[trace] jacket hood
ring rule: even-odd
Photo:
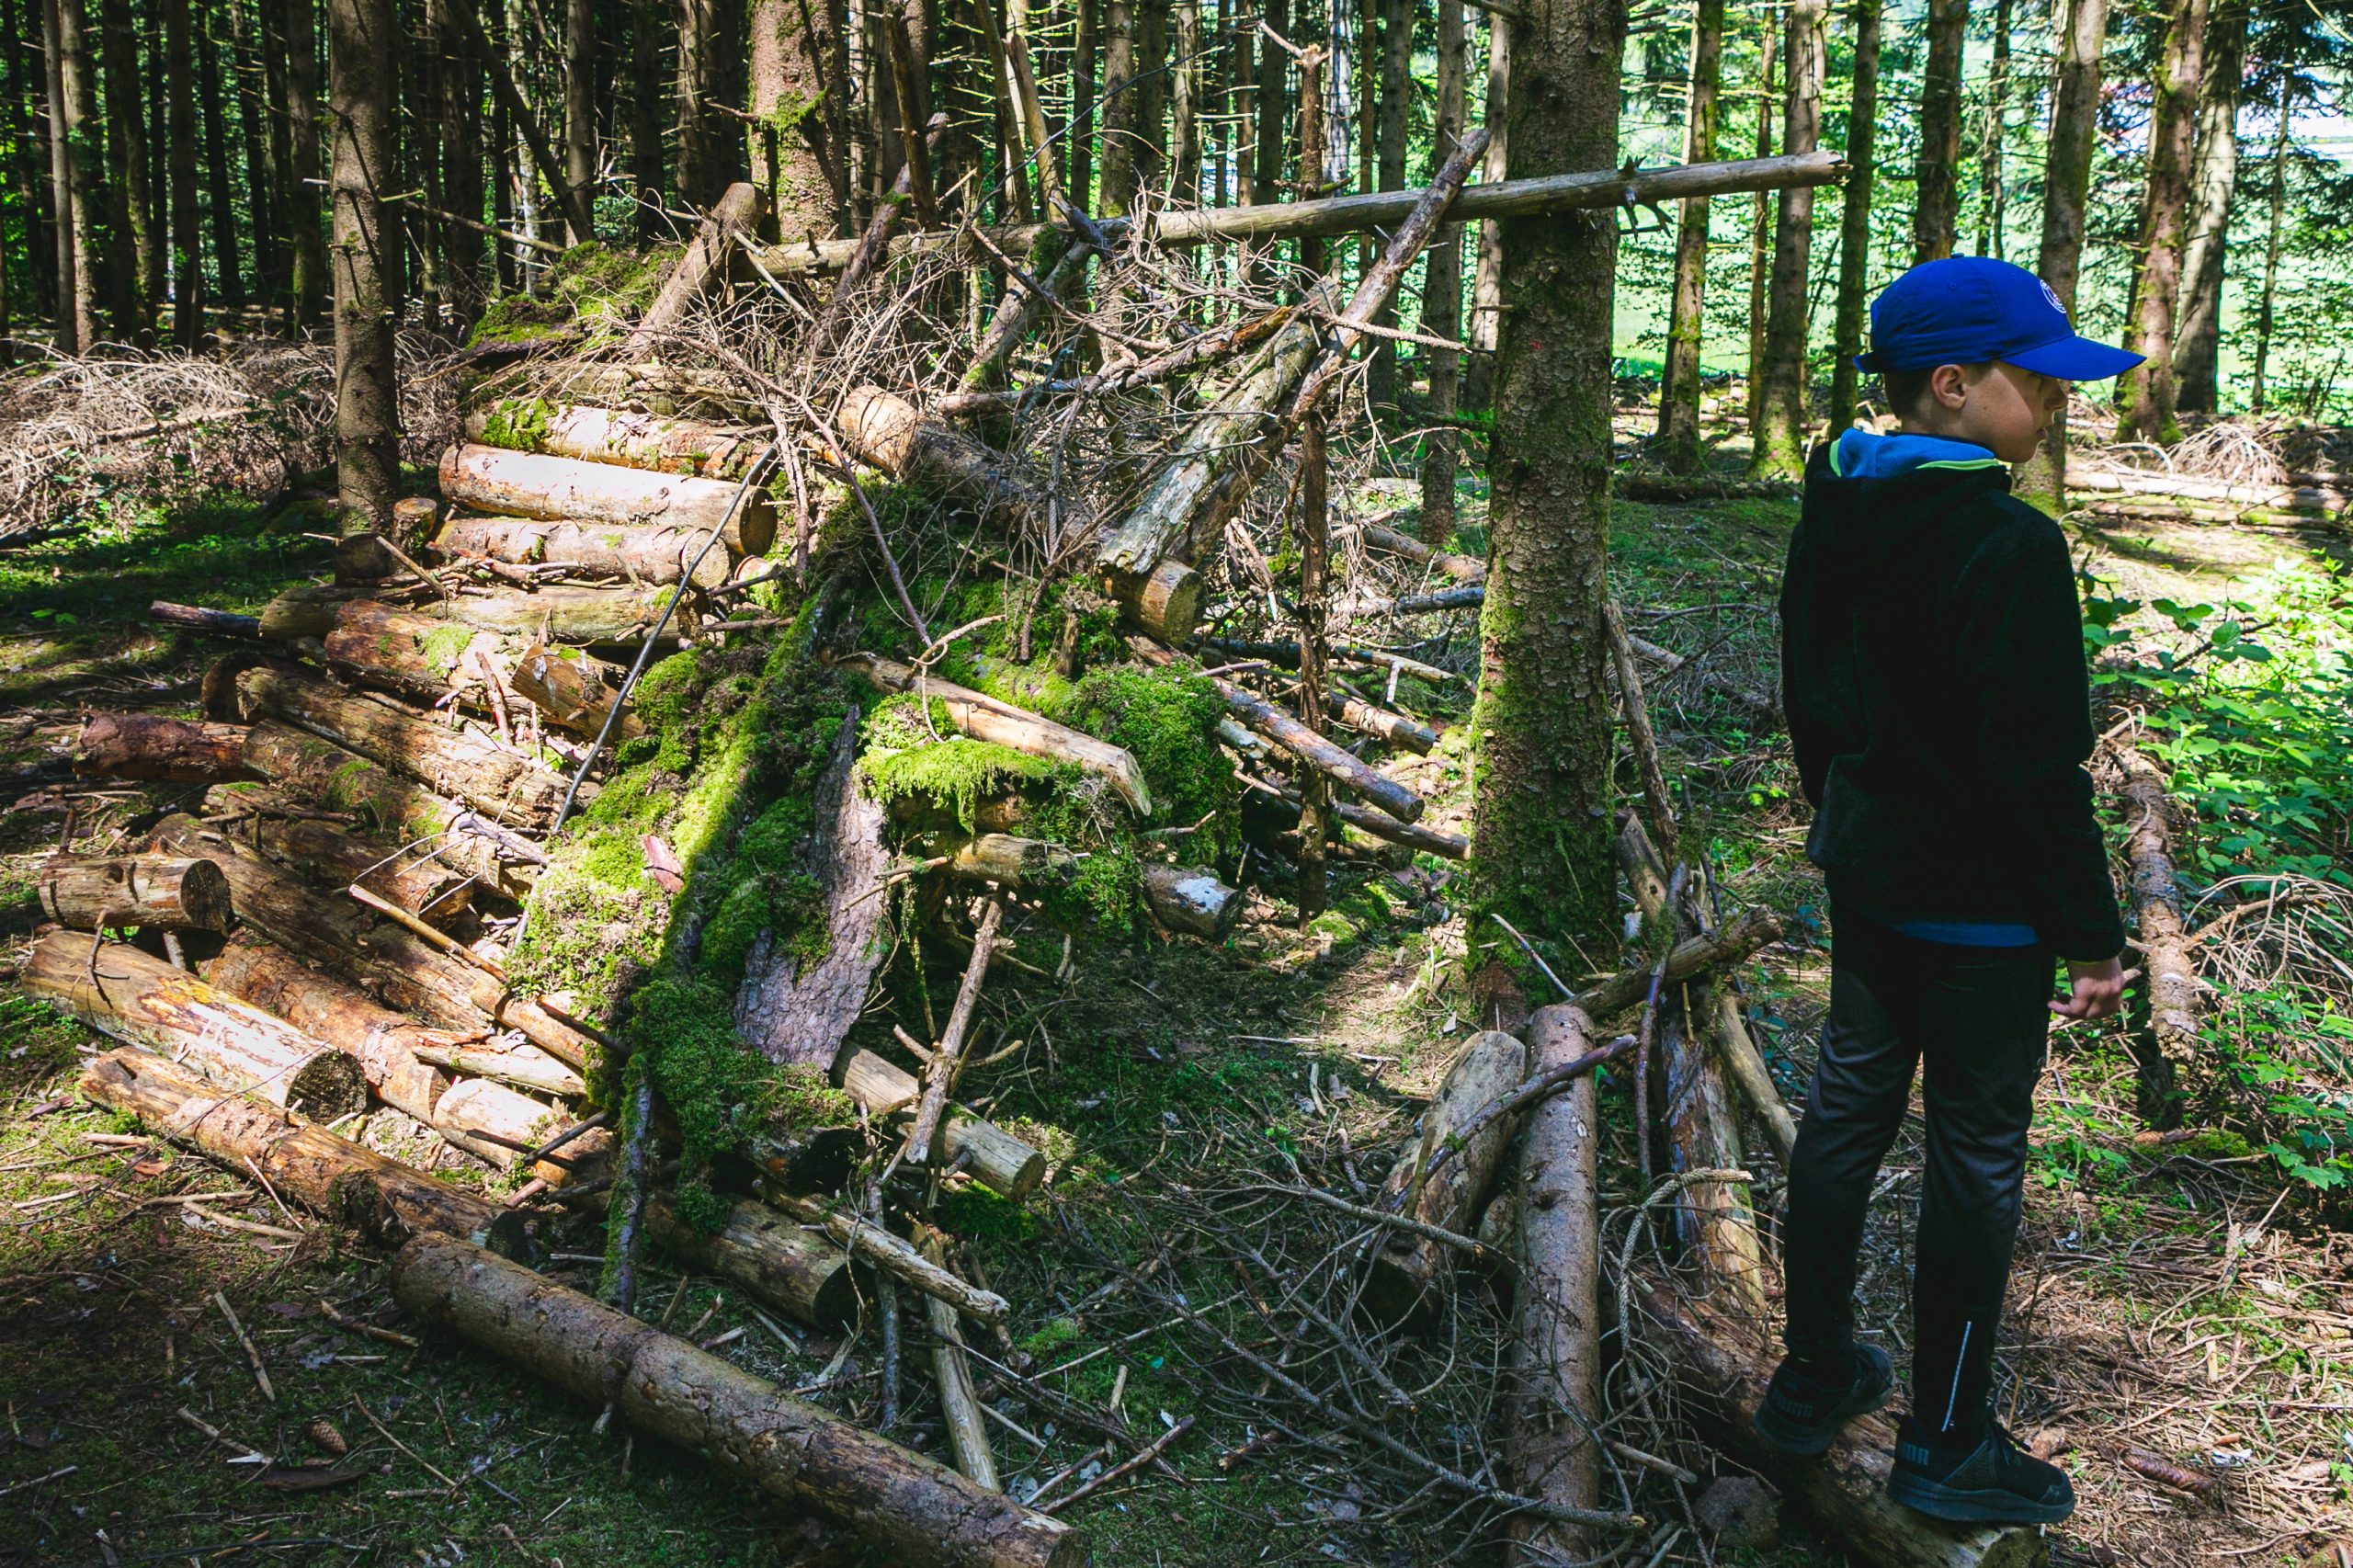
[[[1883,436],[1853,428],[1815,449],[1806,474],[1800,528],[1792,547],[1824,574],[1825,585],[1867,580],[1890,555],[1914,550],[1922,532],[1937,528],[1954,508],[1989,491],[2008,492],[2010,471],[1982,446],[1929,437],[1907,435]]]

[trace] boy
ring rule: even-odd
[[[2053,521],[2009,494],[2007,464],[2028,460],[2072,382],[2113,377],[2141,358],[2075,335],[2053,292],[2022,267],[1960,256],[1915,267],[1873,301],[1871,349],[1857,364],[1883,377],[1901,434],[1846,430],[1811,461],[1781,595],[1785,706],[1805,791],[1815,811],[1807,855],[1824,870],[1834,920],[1832,998],[1807,1110],[1790,1164],[1784,1239],[1788,1351],[1755,1421],[1766,1440],[1801,1456],[1822,1453],[1847,1419],[1888,1403],[1894,1380],[1887,1353],[1852,1338],[1856,1258],[1874,1177],[1907,1109],[1915,1062],[1925,1063],[1927,1143],[1915,1267],[1912,1403],[1901,1425],[1890,1495],[1939,1519],[2013,1523],[2056,1522],[2075,1507],[2067,1476],[2021,1451],[1991,1420],[1991,1362],[2021,1206],[2024,1154],[2050,1013],[2089,1020],[2116,1010],[2124,937],[2084,763],[2094,747],[2077,597],[2068,548]],[[2067,960],[2072,995],[2051,1003],[2053,959]]]

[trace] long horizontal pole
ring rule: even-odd
[[[1464,187],[1449,211],[1449,222],[1519,217],[1569,210],[1658,206],[1696,197],[1829,184],[1842,177],[1849,167],[1836,152],[1820,151],[1767,158],[1683,165],[1628,174],[1616,170],[1544,176]],[[1173,248],[1248,240],[1265,242],[1390,228],[1404,220],[1424,193],[1417,187],[1302,201],[1150,213],[1141,220],[1118,216],[1097,225],[1110,239],[1123,238],[1141,222],[1150,244]],[[846,267],[858,240],[802,241],[755,248],[755,255],[771,273],[826,273]],[[952,249],[966,243],[956,229],[900,235],[892,242],[892,258]],[[1012,255],[1024,255],[1048,224],[1027,224],[991,231],[996,248]]]

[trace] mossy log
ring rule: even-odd
[[[1142,886],[1148,906],[1162,926],[1211,941],[1221,940],[1231,930],[1241,912],[1244,899],[1238,891],[1224,883],[1211,869],[1147,862],[1142,869]]]
[[[241,725],[197,722],[134,713],[98,713],[85,720],[72,760],[76,777],[176,783],[217,782],[251,777],[240,756],[245,734]]]
[[[724,551],[703,551],[706,531],[662,524],[631,525],[499,517],[451,517],[434,537],[431,549],[440,557],[454,561],[475,557],[517,563],[561,562],[576,569],[574,575],[671,585],[688,576],[705,591],[722,585],[731,575]]]
[[[188,973],[128,944],[98,943],[79,933],[52,932],[37,942],[17,977],[28,993],[48,998],[94,1029],[127,1043],[170,1056],[212,1085],[330,1120],[366,1107],[368,1087],[358,1062]]]
[[[596,524],[657,525],[699,531],[720,529],[726,550],[738,556],[767,553],[777,532],[774,503],[762,492],[748,494],[736,505],[739,483],[679,475],[472,444],[458,444],[443,454],[438,475],[445,502],[487,513]]]
[[[665,1193],[649,1195],[645,1218],[649,1233],[673,1256],[692,1269],[728,1279],[800,1322],[823,1330],[837,1329],[854,1321],[858,1311],[857,1283],[847,1251],[758,1203],[734,1203],[719,1230],[708,1233],[686,1221]]]
[[[60,854],[42,864],[38,876],[37,896],[43,916],[61,925],[82,931],[134,926],[225,932],[233,912],[229,886],[217,868],[200,859],[150,856],[89,857]]]
[[[235,841],[318,883],[332,886],[358,885],[433,926],[446,928],[460,922],[471,906],[474,878],[433,857],[431,849],[419,850],[348,832],[315,816],[282,810],[286,800],[267,786],[236,786],[207,798],[217,825]]]
[[[353,693],[290,665],[260,665],[241,672],[236,682],[243,714],[250,721],[273,715],[512,826],[538,830],[551,824],[568,784],[563,776],[484,736],[420,719],[368,695]]]
[[[2046,1560],[2036,1528],[1940,1524],[1897,1504],[1885,1494],[1896,1437],[1891,1421],[1872,1414],[1849,1420],[1821,1458],[1795,1458],[1764,1442],[1751,1425],[1778,1358],[1750,1324],[1711,1311],[1707,1301],[1682,1300],[1671,1288],[1638,1289],[1634,1300],[1645,1319],[1643,1338],[1666,1351],[1675,1363],[1681,1394],[1677,1407],[1710,1444],[1765,1478],[1841,1542],[1854,1561],[1882,1568],[2031,1568]]]
[[[307,623],[325,622],[316,634],[330,665],[358,679],[433,701],[479,680],[481,664],[487,662],[494,673],[506,663],[504,638],[444,616],[438,608],[425,611],[403,609],[369,598],[348,598],[325,608]]]
[[[843,1521],[889,1561],[914,1568],[1078,1568],[1088,1560],[1084,1537],[1075,1528],[978,1487],[953,1471],[796,1399],[727,1361],[479,1247],[440,1237],[418,1237],[404,1246],[392,1267],[393,1293],[405,1309],[532,1371],[591,1405],[608,1405],[629,1425],[687,1448],[795,1509],[815,1509]]]
[[[1380,1207],[1456,1233],[1467,1232],[1498,1172],[1515,1131],[1508,1118],[1491,1120],[1433,1178],[1420,1179],[1430,1158],[1475,1118],[1522,1085],[1529,1052],[1520,1039],[1490,1029],[1472,1036],[1458,1052],[1422,1118],[1419,1132],[1394,1164],[1383,1186]],[[1452,1261],[1445,1244],[1410,1233],[1392,1232],[1368,1263],[1361,1299],[1365,1310],[1381,1323],[1397,1324],[1426,1319]]]
[[[347,983],[308,967],[290,952],[247,929],[231,937],[219,955],[199,966],[206,983],[281,1019],[302,1033],[347,1053],[358,1062],[369,1090],[386,1104],[428,1125],[449,1079],[418,1056],[419,1049],[445,1045],[460,1036],[418,1023],[381,1005]]]
[[[950,1166],[962,1168],[982,1184],[1017,1203],[1026,1199],[1044,1178],[1047,1162],[1044,1154],[988,1120],[952,1104],[945,1117],[939,1141],[941,1158]],[[835,1083],[856,1100],[870,1119],[881,1120],[911,1113],[921,1093],[917,1078],[873,1051],[853,1045],[844,1049],[833,1073]]]
[[[983,834],[941,850],[949,858],[949,873],[961,879],[1000,883],[1010,888],[1033,891],[1065,885],[1076,872],[1077,861],[1070,850],[1059,844],[1001,834]]]
[[[575,649],[555,648],[535,642],[516,659],[508,676],[511,688],[534,705],[548,721],[570,732],[593,738],[601,733],[619,694],[616,682],[606,679],[606,671],[614,668]],[[633,712],[624,710],[610,734],[617,741],[635,738],[644,733],[643,722]]]
[[[396,777],[346,748],[273,719],[252,725],[242,753],[252,774],[268,779],[293,795],[331,812],[357,813],[362,824],[386,838],[467,874],[505,896],[519,899],[527,894],[537,875],[537,864],[514,858],[505,842],[466,826],[477,814],[409,780]]]
[[[465,428],[470,442],[713,480],[737,480],[765,449],[766,443],[746,430],[695,420],[527,398],[500,399],[468,414]]]
[[[1148,819],[1154,806],[1140,766],[1128,751],[970,688],[927,676],[921,681],[924,696],[943,703],[949,722],[965,734],[1029,755],[1071,764],[1106,778],[1140,817]],[[913,691],[919,678],[913,666],[872,653],[861,653],[846,657],[840,663],[888,692]]]
[[[242,1177],[257,1169],[280,1197],[389,1244],[426,1232],[465,1237],[502,1253],[524,1256],[531,1247],[521,1213],[496,1205],[481,1194],[449,1185],[326,1131],[298,1115],[244,1096],[222,1096],[181,1066],[142,1050],[124,1049],[96,1059],[85,1066],[77,1087],[85,1099],[134,1116],[166,1137],[198,1149]]]

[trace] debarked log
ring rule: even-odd
[[[1467,1231],[1496,1175],[1514,1132],[1509,1118],[1495,1119],[1476,1130],[1453,1159],[1433,1176],[1425,1175],[1433,1153],[1455,1140],[1473,1118],[1521,1086],[1527,1062],[1527,1047],[1515,1036],[1489,1029],[1472,1036],[1461,1049],[1423,1116],[1419,1134],[1395,1162],[1384,1184],[1380,1208],[1458,1234]],[[1392,1231],[1368,1262],[1361,1301],[1366,1311],[1381,1323],[1397,1324],[1425,1316],[1452,1261],[1450,1250],[1426,1236]]]
[[[392,1267],[393,1292],[404,1308],[535,1372],[592,1405],[606,1404],[640,1430],[679,1443],[795,1507],[814,1508],[844,1521],[889,1560],[916,1568],[1079,1568],[1088,1558],[1081,1532],[972,1483],[950,1469],[869,1434],[680,1339],[473,1245],[439,1237],[418,1237],[404,1247]]]
[[[942,1158],[952,1167],[961,1167],[983,1185],[1017,1203],[1036,1189],[1046,1171],[1046,1155],[988,1120],[957,1106],[949,1106],[938,1142]],[[922,1087],[915,1077],[873,1051],[853,1045],[845,1047],[834,1071],[834,1082],[859,1104],[870,1119],[881,1119],[912,1112]]]
[[[200,859],[151,856],[89,857],[60,854],[44,862],[38,876],[38,901],[43,915],[60,925],[84,931],[137,926],[183,930],[226,931],[233,912],[230,888],[217,868]]]
[[[461,442],[444,452],[438,474],[444,501],[478,511],[546,519],[627,525],[660,525],[698,531],[721,530],[725,548],[737,556],[767,553],[775,538],[776,510],[768,495],[756,489],[737,502],[741,483],[679,475]]]
[[[1141,869],[1145,899],[1156,921],[1169,929],[1211,941],[1221,940],[1230,932],[1243,909],[1243,894],[1224,882],[1211,869],[1147,862]]]
[[[545,586],[528,592],[463,592],[446,602],[450,619],[461,624],[517,638],[585,645],[637,643],[656,621],[676,588],[673,586]],[[665,630],[665,641],[674,640],[694,628],[698,619],[691,595],[672,614]]]
[[[968,735],[1032,756],[1071,764],[1105,778],[1141,817],[1149,818],[1154,806],[1140,767],[1128,751],[970,688],[921,675],[913,666],[872,653],[859,653],[839,661],[888,692],[909,692],[920,683],[925,698],[942,702],[950,723]]]
[[[419,1061],[449,1072],[482,1078],[544,1094],[577,1098],[585,1093],[585,1083],[578,1073],[545,1054],[472,1049],[448,1044],[420,1045],[416,1052]]]
[[[93,1028],[122,1041],[173,1057],[210,1084],[330,1120],[366,1107],[367,1086],[358,1062],[131,945],[103,943],[77,933],[52,932],[37,942],[17,978],[24,990],[47,998]]]
[[[299,1115],[244,1096],[220,1094],[176,1063],[142,1050],[125,1048],[87,1063],[78,1085],[82,1096],[98,1105],[130,1113],[170,1139],[193,1146],[241,1176],[256,1169],[278,1195],[388,1244],[427,1231],[469,1238],[497,1251],[521,1256],[530,1249],[523,1214],[439,1180],[318,1127]]]
[[[440,557],[454,561],[475,557],[522,564],[563,563],[577,576],[622,578],[635,583],[671,584],[689,575],[697,585],[708,591],[729,581],[729,563],[724,551],[704,551],[708,531],[663,524],[635,525],[517,517],[468,516],[450,518],[434,537],[431,548]]]
[[[94,713],[84,723],[72,761],[76,777],[164,782],[212,782],[250,778],[240,755],[245,733],[240,725],[195,722],[144,714]]]
[[[529,398],[500,399],[469,413],[465,427],[469,441],[497,447],[714,480],[736,480],[762,452],[766,443],[748,431],[701,421]]]
[[[1666,958],[1664,983],[1670,984],[1689,979],[1706,970],[1741,960],[1780,937],[1783,927],[1778,916],[1768,911],[1754,908],[1745,911],[1710,934],[1693,937],[1676,944]],[[1654,971],[1650,965],[1627,970],[1580,993],[1570,1000],[1590,1017],[1601,1020],[1642,1002],[1650,990]]]
[[[302,1033],[347,1053],[358,1062],[369,1090],[386,1104],[428,1125],[449,1080],[419,1057],[418,1051],[462,1037],[419,1024],[381,1006],[346,982],[310,968],[290,952],[247,929],[230,938],[219,955],[199,966],[206,983],[281,1019]]]

